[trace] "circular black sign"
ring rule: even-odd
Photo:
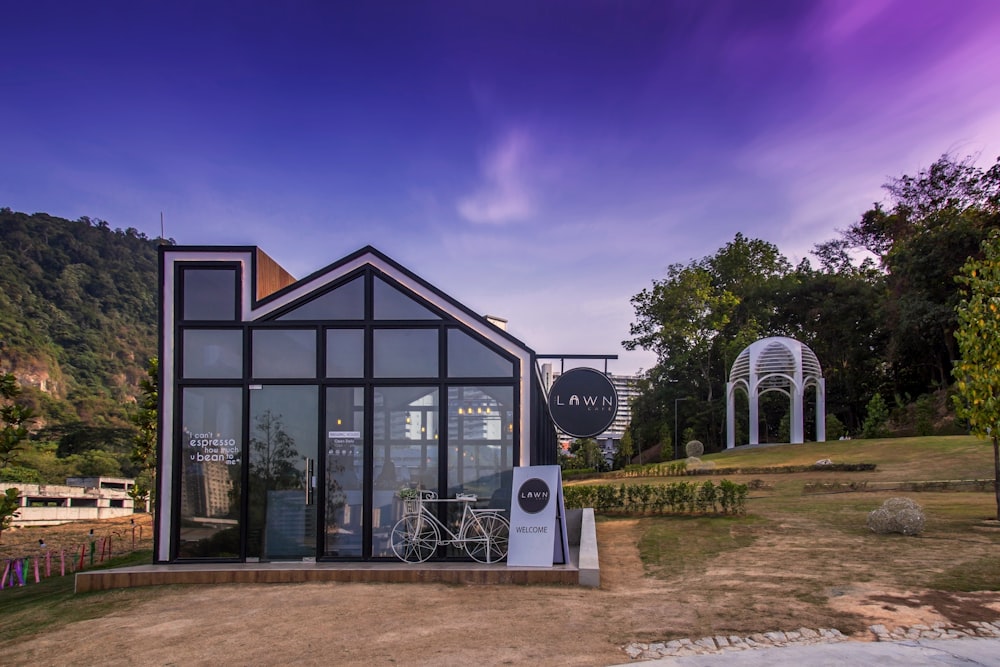
[[[614,385],[608,376],[598,370],[587,368],[577,368],[566,372],[557,378],[550,389],[548,403],[552,417],[557,427],[568,435],[578,438],[587,438],[596,436],[606,431],[616,418],[618,407],[618,397]]]
[[[544,510],[548,503],[551,495],[548,485],[544,480],[537,478],[531,478],[522,483],[518,491],[518,503],[522,510],[529,514],[535,514]]]

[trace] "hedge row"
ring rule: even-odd
[[[604,477],[623,478],[681,476],[710,475],[750,475],[811,472],[855,472],[874,471],[877,464],[865,463],[834,463],[822,465],[814,464],[790,466],[720,468],[706,467],[687,468],[687,461],[682,459],[663,463],[629,466],[624,469],[603,474]]]
[[[738,484],[725,479],[716,484],[709,480],[702,483],[689,482],[655,485],[648,484],[626,485],[599,484],[595,485],[577,485],[564,487],[564,497],[567,508],[592,507],[596,512],[609,513],[619,512],[628,513],[664,513],[685,514],[706,513],[745,514],[748,489],[747,484]]]

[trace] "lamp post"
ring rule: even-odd
[[[674,443],[675,455],[675,459],[679,459],[679,446],[678,441],[679,437],[678,428],[678,402],[688,400],[692,397],[683,397],[674,399],[674,410],[675,432]]]

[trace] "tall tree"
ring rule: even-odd
[[[631,432],[631,425],[625,429],[615,453],[614,463],[614,467],[618,469],[626,467],[634,454],[634,449],[633,440]]]
[[[673,432],[673,422],[670,417],[678,399],[698,401],[688,409],[687,426],[695,429],[709,445],[721,445],[725,410],[724,391],[728,368],[742,349],[770,331],[778,285],[787,278],[791,265],[773,244],[737,234],[732,242],[726,244],[716,254],[688,264],[671,264],[664,280],[655,280],[652,289],[644,290],[631,299],[637,319],[631,327],[632,338],[623,342],[626,349],[642,348],[656,352],[658,363],[648,374],[647,399],[636,402],[640,411],[656,411],[659,423],[652,427],[644,425],[638,431],[649,435]],[[639,442],[640,449],[656,443]]]
[[[885,359],[888,334],[883,319],[886,297],[884,275],[868,260],[856,265],[848,255],[843,241],[818,245],[813,253],[819,258],[820,269],[815,270],[804,260],[780,287],[780,293],[776,295],[771,334],[790,336],[810,347],[821,363],[826,387],[826,412],[835,414],[854,433],[860,428],[868,401],[874,393],[893,394],[893,386],[885,371]]]
[[[132,417],[132,422],[138,429],[133,439],[131,457],[132,462],[139,467],[140,472],[133,491],[134,500],[151,501],[155,491],[155,479],[157,462],[158,432],[158,357],[152,357],[147,364],[147,375],[140,383],[141,394],[137,411]]]
[[[883,186],[889,197],[888,207],[877,203],[846,231],[845,238],[855,246],[866,249],[876,256],[887,275],[887,285],[891,298],[886,302],[885,317],[890,336],[887,349],[887,358],[897,382],[897,389],[904,393],[921,393],[930,385],[944,386],[949,383],[951,366],[958,356],[954,334],[957,325],[956,308],[960,299],[958,288],[953,280],[968,257],[978,255],[980,243],[991,229],[1000,227],[1000,160],[989,170],[983,171],[975,165],[972,158],[958,159],[945,154],[925,170],[891,180]]]
[[[994,231],[982,245],[983,255],[981,259],[969,258],[956,280],[968,290],[957,309],[958,326],[955,333],[961,357],[953,369],[957,392],[955,398],[958,415],[967,420],[973,435],[992,441],[994,460],[994,486],[998,521],[1000,521],[1000,431],[1000,232]]]

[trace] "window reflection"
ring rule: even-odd
[[[400,516],[400,507],[395,495],[402,487],[420,488],[438,492],[438,435],[439,395],[436,387],[383,387],[375,389],[374,430],[373,436],[374,470],[372,556],[393,556],[388,541],[389,532]]]
[[[185,329],[182,334],[183,377],[197,379],[241,378],[243,374],[243,331],[238,329],[222,330]]]
[[[373,332],[373,354],[374,376],[379,378],[396,377],[435,377],[439,376],[438,329],[378,329]]]
[[[190,268],[182,270],[182,288],[183,320],[223,320],[229,321],[237,319],[237,275],[235,269],[197,269]]]
[[[381,279],[376,277],[373,282],[373,288],[374,318],[378,320],[435,320],[440,319],[438,315]]]
[[[467,386],[449,388],[448,413],[448,494],[462,492],[475,494],[491,506],[509,509],[511,474],[513,467],[513,426],[514,406],[512,386],[484,387]]]
[[[252,376],[256,378],[316,378],[316,332],[312,329],[298,330],[276,329],[256,329],[252,335]]]
[[[364,436],[364,398],[363,389],[359,387],[331,387],[326,390],[326,423],[327,427],[326,454],[326,532],[325,555],[332,557],[362,557],[363,517],[364,513],[363,486],[365,463]]]
[[[288,321],[321,320],[327,321],[336,320],[360,320],[364,318],[364,277],[361,276],[335,289],[321,295],[278,317],[278,320]]]
[[[513,373],[513,362],[505,358],[461,330],[455,329],[449,329],[447,338],[448,346],[448,377],[510,377]]]
[[[314,557],[316,530],[316,473],[315,464],[317,453],[318,388],[314,386],[289,386],[268,386],[250,391],[249,476],[249,492],[247,556],[269,559]]]
[[[242,391],[238,388],[187,388],[182,391],[181,494],[178,558],[234,558],[240,555],[239,536],[242,466]]]
[[[326,332],[326,378],[359,378],[364,377],[364,329],[331,329]]]

